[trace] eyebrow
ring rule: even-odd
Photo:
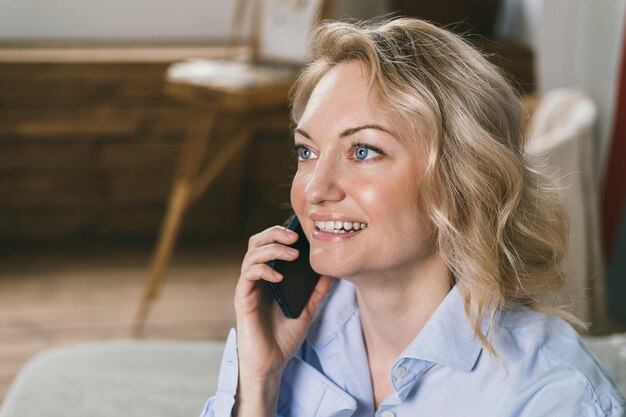
[[[358,127],[349,128],[341,132],[339,135],[342,138],[350,136],[360,131],[370,129],[378,130],[389,134],[394,137],[396,136],[392,132],[385,128],[379,125],[375,124],[366,124],[368,125],[356,126]],[[305,131],[299,128],[294,129],[294,133],[298,133],[310,140],[312,139],[310,135]]]

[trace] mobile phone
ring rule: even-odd
[[[289,318],[298,318],[306,305],[320,277],[312,268],[309,262],[309,243],[297,217],[295,215],[286,228],[296,232],[299,236],[297,241],[290,246],[298,250],[300,255],[293,261],[273,260],[267,263],[272,268],[283,275],[283,280],[277,283],[267,282],[275,299],[279,305],[284,315]]]

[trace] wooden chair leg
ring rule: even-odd
[[[193,200],[191,193],[193,181],[200,170],[215,118],[215,114],[210,114],[208,118],[204,115],[199,115],[204,122],[195,129],[190,129],[189,135],[182,146],[172,193],[171,193],[166,216],[162,224],[157,243],[150,263],[148,276],[145,282],[142,296],[135,320],[134,336],[142,336],[145,323],[151,304],[158,295],[168,269],[175,242],[178,234],[184,213]]]
[[[145,284],[141,301],[135,320],[135,335],[140,337],[151,305],[158,295],[170,262],[171,256],[176,238],[178,234],[183,215],[188,205],[189,195],[189,186],[185,182],[181,182],[176,186],[171,198],[165,219],[161,229],[159,238],[150,264],[148,278]]]
[[[210,162],[203,171],[199,173],[190,190],[190,196],[192,201],[200,197],[209,186],[223,170],[228,164],[240,151],[249,141],[254,131],[254,128],[243,128],[215,154]]]

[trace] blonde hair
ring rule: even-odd
[[[292,120],[298,121],[316,84],[332,66],[348,61],[360,61],[368,73],[371,89],[382,101],[384,110],[408,123],[410,132],[428,156],[420,194],[420,205],[436,229],[437,251],[450,269],[456,284],[464,295],[466,315],[483,346],[493,355],[498,356],[486,335],[502,310],[522,306],[554,313],[576,322],[570,314],[541,301],[546,295],[555,293],[565,282],[559,264],[565,253],[567,240],[567,223],[557,195],[544,177],[529,167],[524,157],[524,138],[521,127],[521,106],[512,88],[499,71],[471,46],[458,36],[418,19],[402,18],[379,23],[324,22],[316,28],[312,42],[312,62],[303,70],[292,91]]]

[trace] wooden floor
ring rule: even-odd
[[[80,248],[40,250],[0,256],[0,402],[17,372],[30,357],[47,348],[107,339],[133,338],[133,319],[140,297],[150,251],[147,247],[124,249]],[[171,269],[161,295],[152,308],[143,337],[149,339],[223,339],[234,323],[233,298],[235,285],[244,249],[233,244],[217,248],[191,249],[180,248],[176,251]]]

